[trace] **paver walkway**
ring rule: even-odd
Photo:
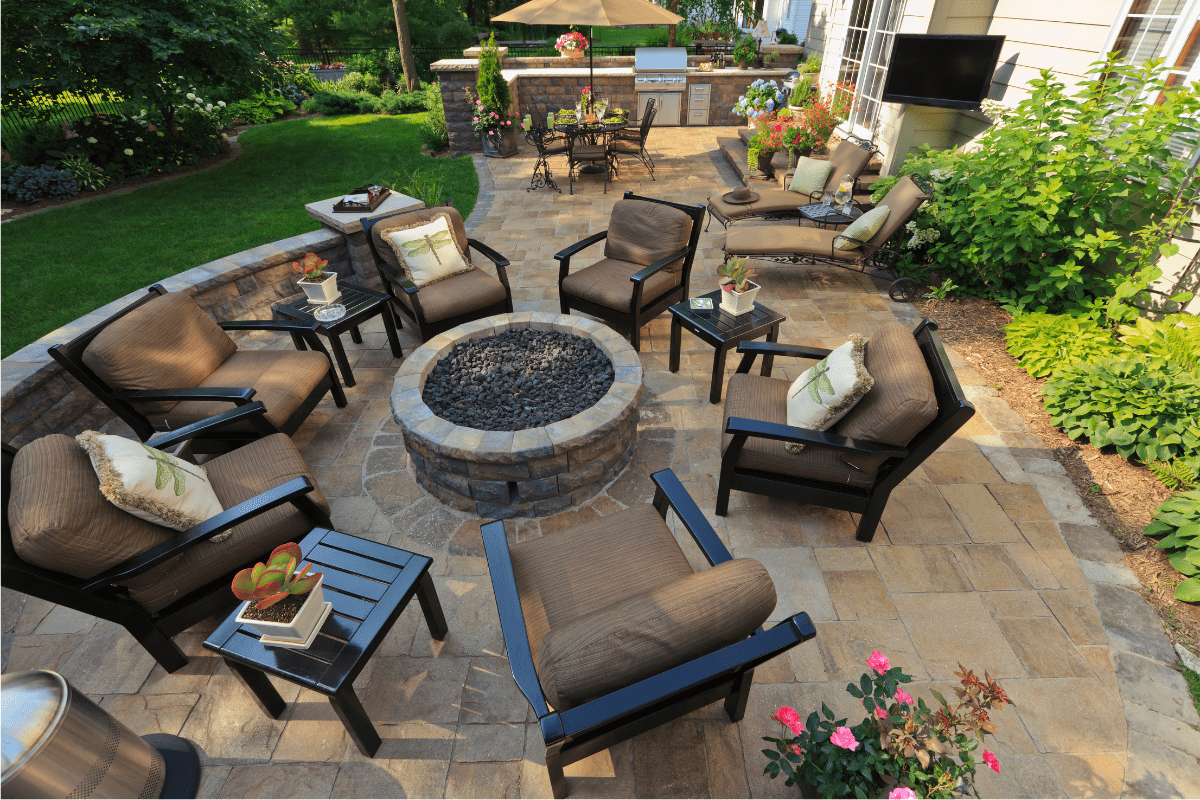
[[[979,412],[965,429],[896,490],[872,545],[855,542],[853,515],[734,493],[728,517],[712,516],[719,463],[720,407],[707,403],[712,351],[685,333],[682,372],[667,372],[668,317],[650,323],[641,356],[646,372],[637,453],[622,476],[584,507],[540,520],[509,521],[519,539],[542,536],[650,499],[650,472],[673,467],[735,555],[759,558],[777,582],[779,601],[774,620],[803,609],[817,622],[818,638],[757,671],[745,721],[732,726],[717,704],[567,768],[572,796],[709,797],[798,796],[763,776],[760,736],[777,731],[768,714],[785,703],[805,714],[823,703],[857,721],[863,710],[844,691],[874,649],[916,677],[914,695],[947,688],[959,663],[997,677],[1017,704],[997,714],[1000,775],[981,768],[978,789],[990,797],[1200,796],[1200,723],[1159,622],[1109,535],[1094,526],[1060,465],[968,363],[951,351],[958,374]],[[338,529],[431,555],[451,632],[444,643],[432,642],[414,606],[397,624],[358,682],[360,697],[384,739],[378,758],[363,759],[322,697],[277,683],[290,708],[279,722],[262,716],[227,670],[199,646],[216,621],[211,619],[178,638],[193,660],[181,673],[166,676],[121,628],[4,591],[4,669],[53,668],[139,733],[162,731],[190,737],[204,753],[203,797],[549,797],[537,729],[509,674],[476,520],[440,504],[416,485],[387,401],[396,365],[378,325],[350,350],[358,383],[345,410],[324,402],[295,437],[330,501]],[[557,311],[555,251],[603,228],[621,189],[695,204],[734,178],[717,151],[715,138],[729,129],[658,129],[650,137],[658,166],[656,183],[630,165],[605,196],[595,178],[585,178],[575,195],[524,191],[533,159],[484,160],[483,205],[472,221],[472,234],[511,259],[516,310]],[[915,326],[916,309],[888,302],[871,279],[842,270],[763,266],[759,300],[788,313],[781,340],[832,347],[893,319]],[[723,231],[718,224],[702,238],[691,291],[714,289]],[[776,374],[794,378],[799,369],[783,360]],[[416,345],[411,328],[404,329],[406,353]]]

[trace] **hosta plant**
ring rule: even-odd
[[[868,715],[856,726],[848,728],[846,719],[837,719],[824,703],[803,722],[794,708],[782,707],[771,716],[783,725],[780,737],[763,737],[771,747],[762,751],[769,760],[764,772],[773,778],[784,774],[788,787],[801,780],[820,797],[897,798],[962,796],[967,792],[979,796],[973,784],[977,765],[973,754],[986,735],[996,733],[989,713],[1011,702],[999,685],[986,674],[982,680],[959,664],[957,701],[951,705],[938,691],[930,690],[940,707],[932,710],[923,699],[914,700],[901,686],[913,680],[877,651],[865,662],[872,669],[846,688],[849,694],[861,700]],[[999,773],[999,760],[985,748],[981,761]]]
[[[297,571],[297,566],[302,558],[301,548],[295,543],[286,543],[275,548],[266,563],[259,562],[254,567],[243,569],[235,575],[232,584],[232,591],[239,600],[256,601],[255,607],[261,610],[269,607],[289,596],[306,594],[313,589],[324,573],[307,574],[312,566],[310,562]]]
[[[328,260],[321,259],[317,254],[309,251],[300,262],[293,262],[293,269],[302,275],[301,280],[312,283],[323,281],[325,268],[328,264]]]
[[[1007,351],[1020,361],[1020,366],[1034,378],[1043,377],[1077,362],[1090,363],[1102,358],[1118,356],[1125,348],[1115,341],[1108,331],[1089,318],[1035,312],[1016,315],[1005,328]]]
[[[1156,547],[1168,551],[1170,564],[1186,578],[1176,586],[1175,597],[1180,600],[1193,603],[1200,602],[1200,488],[1175,495],[1162,504],[1155,513],[1154,520],[1142,531],[1146,537],[1161,538]]]
[[[1155,321],[1139,317],[1133,325],[1121,325],[1118,330],[1121,341],[1133,348],[1176,364],[1194,373],[1200,374],[1200,320],[1191,314],[1180,313]]]

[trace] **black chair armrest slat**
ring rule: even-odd
[[[909,451],[903,447],[853,439],[824,431],[818,431],[776,423],[731,416],[724,432],[735,436],[742,435],[752,437],[804,444],[819,445],[843,452],[865,455],[885,455],[889,457],[906,457]]]
[[[652,474],[651,479],[657,486],[653,502],[654,506],[665,519],[667,506],[674,510],[712,566],[733,559],[731,555],[693,499],[671,469],[667,469]]]
[[[241,406],[251,402],[256,390],[251,387],[205,387],[203,388],[185,388],[114,391],[114,396],[129,400],[155,400],[178,401],[196,400],[229,401]]]
[[[469,247],[473,248],[490,260],[496,265],[506,267],[510,264],[510,260],[506,258],[488,246],[474,239],[468,238],[468,243]]]
[[[146,442],[147,446],[162,450],[204,433],[210,432],[243,420],[248,421],[263,437],[279,432],[278,428],[265,418],[265,407],[261,401],[254,401],[246,405],[242,405],[181,428],[158,435]]]

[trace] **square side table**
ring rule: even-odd
[[[685,328],[716,349],[710,389],[710,403],[715,404],[721,402],[725,365],[728,352],[741,342],[765,335],[768,342],[777,342],[780,324],[786,316],[756,302],[753,311],[735,317],[719,308],[721,289],[699,296],[712,299],[714,308],[707,316],[692,311],[687,300],[669,307],[672,318],[669,364],[670,372],[678,372],[681,347],[681,331]],[[761,374],[769,377],[773,366],[773,356],[764,356]]]
[[[271,674],[326,696],[360,751],[371,758],[382,742],[354,690],[352,684],[414,595],[418,598],[432,637],[442,640],[449,630],[429,572],[431,558],[323,528],[316,528],[299,543],[306,560],[313,562],[313,571],[324,572],[323,592],[334,607],[310,648],[302,650],[263,646],[255,629],[237,623],[235,610],[204,643],[205,648],[217,652],[267,715],[277,719],[287,706],[266,675]]]

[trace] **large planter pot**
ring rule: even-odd
[[[565,49],[559,52],[562,57],[570,59],[582,59],[585,53],[579,49]]]
[[[264,644],[297,649],[304,649],[311,645],[321,625],[328,616],[332,604],[323,600],[323,575],[312,590],[308,593],[302,606],[290,622],[284,623],[250,619],[243,616],[251,601],[246,601],[239,610],[236,621],[253,628],[262,635]]]
[[[744,62],[737,62],[736,65],[738,70],[747,70],[751,66],[749,62],[742,63]]]
[[[330,82],[338,80],[345,76],[345,68],[337,68],[335,69],[320,69],[310,71],[310,74],[320,82]]]
[[[748,313],[753,310],[755,297],[761,287],[750,281],[750,288],[745,292],[740,293],[735,290],[721,291],[721,297],[720,308],[730,314],[736,316]]]
[[[499,137],[483,137],[483,148],[485,156],[493,158],[506,158],[516,154],[518,150],[518,146],[515,128],[511,126],[503,130]]]
[[[310,303],[325,305],[333,302],[341,296],[337,288],[337,273],[327,271],[324,279],[319,282],[312,282],[302,279],[297,283],[305,293]]]
[[[774,168],[772,164],[772,159],[774,155],[774,151],[765,151],[758,154],[756,165],[757,170],[765,175],[768,180],[774,177]]]

